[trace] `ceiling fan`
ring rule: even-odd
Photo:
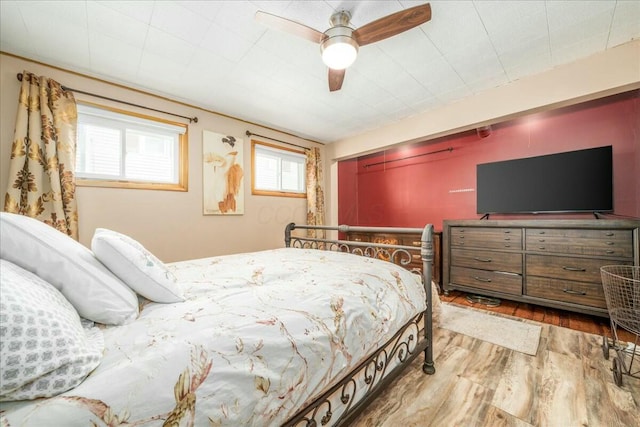
[[[388,15],[356,29],[349,26],[351,15],[348,11],[339,11],[333,14],[330,19],[331,27],[323,33],[303,24],[262,11],[258,11],[255,16],[256,20],[275,29],[281,30],[320,44],[323,62],[329,67],[328,78],[330,91],[336,91],[341,89],[343,82],[346,68],[355,61],[359,47],[391,37],[423,24],[431,19],[431,5],[427,3]]]

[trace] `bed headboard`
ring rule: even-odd
[[[303,248],[319,249],[353,253],[353,254],[387,260],[404,267],[411,263],[413,254],[419,253],[423,263],[422,276],[425,287],[430,289],[431,276],[434,255],[433,244],[433,227],[430,223],[421,228],[367,227],[343,225],[334,226],[312,225],[298,225],[290,222],[285,229],[285,246]],[[358,232],[408,234],[421,234],[421,247],[382,243],[340,240],[337,233]],[[293,230],[301,230],[322,231],[322,233],[314,233],[312,234],[336,235],[336,238],[326,237],[311,237],[294,234]]]

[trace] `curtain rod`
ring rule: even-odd
[[[443,152],[447,151],[449,152],[453,151],[453,147],[449,147],[444,149],[443,149],[425,153],[415,155],[397,159],[387,160],[382,161],[368,164],[364,165],[365,168],[372,166],[389,163],[419,157],[434,154]]]
[[[270,137],[253,133],[247,130],[246,132],[246,136],[251,137],[251,136],[255,136],[272,140],[281,143],[300,148],[304,150],[310,150],[310,148],[291,143],[285,141]]]
[[[198,118],[194,116],[195,117],[190,117],[168,112],[161,110],[117,99],[108,97],[101,95],[67,87],[68,86],[61,85],[63,90],[70,91],[91,96],[136,107],[145,109],[153,111],[178,117],[189,120],[189,124],[193,122],[198,123]],[[23,74],[18,72],[17,77],[19,81],[23,81]]]

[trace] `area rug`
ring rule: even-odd
[[[541,331],[540,326],[468,308],[460,307],[442,302],[440,318],[440,327],[446,329],[517,351],[534,356],[536,355],[539,343]]]

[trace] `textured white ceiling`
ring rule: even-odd
[[[640,37],[640,1],[558,1],[431,1],[432,21],[402,34],[361,48],[355,64],[348,69],[341,92],[328,92],[327,70],[321,60],[319,45],[263,26],[253,19],[257,9],[285,17],[325,32],[328,27],[330,14],[344,8],[352,13],[352,25],[357,28],[382,16],[426,2],[405,0],[395,1],[92,1],[18,1],[0,0],[0,50],[146,91],[322,142],[330,142],[366,131],[557,66],[590,55]]]

